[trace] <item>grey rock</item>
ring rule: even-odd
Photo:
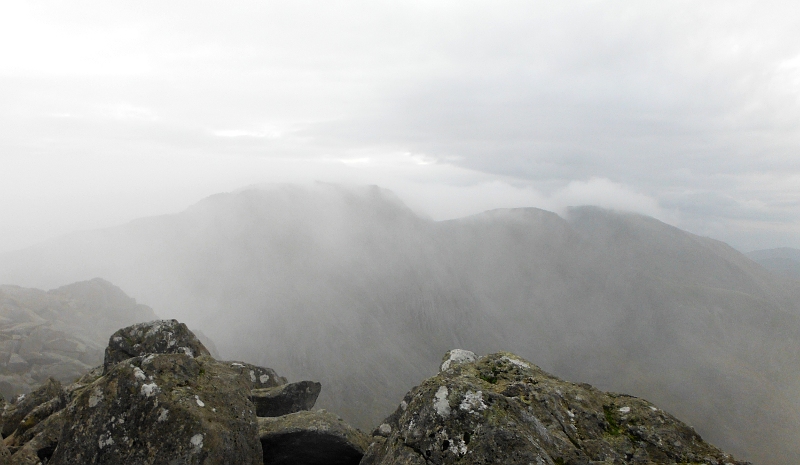
[[[50,378],[36,390],[28,394],[20,395],[14,403],[7,404],[3,410],[0,420],[2,424],[0,431],[5,438],[13,433],[20,427],[26,430],[48,415],[41,415],[46,410],[52,413],[60,407],[65,394],[59,381]],[[40,410],[39,414],[29,415],[38,407],[45,404],[50,405]],[[47,403],[56,399],[60,399],[55,403],[47,404]],[[28,420],[23,426],[23,420]]]
[[[2,440],[0,440],[0,465],[11,465],[11,454],[9,450]]]
[[[210,353],[194,334],[185,325],[174,320],[158,320],[134,325],[118,330],[110,337],[108,345],[105,351],[104,364],[105,373],[116,364],[130,358],[151,354],[170,354],[181,353],[193,357],[204,355],[210,355]]]
[[[467,361],[468,357],[458,363],[443,364],[440,374],[425,381],[406,395],[401,404],[373,433],[374,439],[361,465],[394,464],[478,464],[493,463],[516,464],[591,464],[595,463],[650,464],[698,463],[713,465],[747,463],[738,461],[707,443],[691,428],[644,400],[622,394],[604,393],[586,384],[573,384],[550,375],[529,362],[509,353],[502,352]]]
[[[11,438],[15,444],[12,448],[16,451],[11,458],[12,465],[25,464],[36,464],[40,463],[44,460],[49,460],[52,456],[58,444],[64,425],[64,410],[60,410],[18,436],[19,432],[18,430]],[[21,448],[18,444],[22,444]]]
[[[358,465],[369,443],[369,439],[365,434],[349,425],[337,416],[323,410],[313,412],[303,411],[273,418],[258,418],[259,435],[263,451],[263,465]]]
[[[261,464],[262,453],[254,409],[248,398],[250,388],[248,379],[228,363],[217,361],[206,355],[195,357],[182,353],[144,355],[111,365],[105,374],[90,384],[76,389],[74,399],[65,410],[65,427],[49,464],[122,463],[151,464]]]
[[[15,353],[11,353],[7,365],[8,371],[14,373],[18,373],[26,371],[29,367],[28,362],[19,355]]]
[[[287,378],[278,375],[272,368],[262,367],[243,362],[231,361],[221,363],[226,363],[244,379],[245,379],[251,389],[255,389],[270,388],[283,385],[287,383]]]
[[[300,381],[302,382],[292,383],[270,388],[256,389],[251,390],[250,398],[256,409],[256,415],[259,417],[274,417],[312,409],[321,390],[321,384],[313,381]]]

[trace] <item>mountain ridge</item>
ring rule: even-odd
[[[150,305],[163,317],[176,317],[211,336],[223,355],[273,367],[295,379],[313,375],[329,387],[319,400],[361,427],[385,416],[384,406],[430,374],[423,369],[451,347],[466,347],[480,354],[508,350],[533,360],[562,378],[587,381],[603,389],[648,397],[696,426],[708,439],[739,456],[769,465],[800,461],[795,431],[800,430],[800,406],[791,392],[800,386],[796,375],[798,314],[796,289],[723,243],[690,234],[653,219],[594,208],[570,209],[564,218],[539,209],[504,209],[441,222],[424,219],[396,202],[396,196],[376,187],[354,188],[320,185],[301,188],[280,186],[270,190],[248,189],[197,203],[186,211],[78,236],[0,258],[0,282],[27,281],[31,284],[103,276]]]

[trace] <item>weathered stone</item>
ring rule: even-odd
[[[11,454],[9,450],[2,440],[0,440],[0,465],[11,465]]]
[[[28,394],[20,395],[16,400],[16,402],[6,405],[0,418],[2,422],[2,429],[0,432],[5,437],[11,435],[20,425],[22,421],[38,407],[54,399],[63,399],[64,395],[60,382],[50,377],[44,384],[34,391]],[[28,419],[28,429],[43,418],[36,415]],[[49,406],[55,409],[57,405],[51,405]]]
[[[368,437],[360,431],[350,426],[337,416],[323,410],[317,411],[303,411],[273,418],[258,418],[259,434],[263,451],[263,465],[358,465],[369,443]]]
[[[271,368],[262,367],[243,362],[230,361],[228,362],[221,362],[229,365],[234,370],[240,374],[247,382],[251,389],[256,389],[269,388],[283,385],[287,383],[287,378],[280,376]]]
[[[261,464],[262,454],[254,408],[248,397],[250,389],[249,380],[228,363],[219,362],[208,356],[193,357],[181,351],[177,353],[140,356],[112,365],[103,376],[91,383],[74,391],[74,399],[65,410],[65,427],[49,464],[121,463],[158,464]]]
[[[44,460],[49,460],[52,456],[59,442],[64,424],[64,410],[60,410],[39,423],[34,427],[26,431],[20,435],[19,429],[10,439],[14,439],[17,444],[23,444],[22,447],[14,446],[15,452],[10,460],[13,465],[22,464],[36,464],[40,463]]]
[[[115,364],[130,358],[151,354],[171,354],[180,353],[192,357],[210,354],[200,341],[184,324],[174,320],[158,320],[137,324],[118,330],[110,338],[105,352],[104,363],[104,372],[108,372]]]
[[[362,461],[363,465],[390,464],[478,464],[493,463],[516,464],[582,464],[601,463],[662,464],[686,463],[719,464],[744,464],[703,441],[694,430],[646,401],[627,395],[604,393],[586,384],[573,384],[551,376],[532,364],[510,353],[499,353],[480,358],[461,357],[461,362],[447,356],[439,375],[427,380],[407,394],[396,411],[373,432],[374,441]]]
[[[321,390],[321,384],[313,381],[302,381],[295,383],[291,383],[271,388],[255,389],[251,391],[250,398],[256,409],[256,415],[260,417],[274,417],[312,409]]]

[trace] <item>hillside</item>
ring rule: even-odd
[[[777,274],[785,276],[791,279],[800,279],[800,250],[792,248],[784,247],[780,248],[753,251],[745,254],[750,258],[769,270]]]
[[[157,317],[149,307],[139,304],[110,283],[100,278],[68,285],[49,291],[0,284],[0,394],[7,399],[30,391],[50,377],[66,383],[72,382],[102,361],[104,349],[110,336],[118,327],[141,321],[153,320]]]
[[[390,412],[385,409],[431,373],[441,353],[455,346],[483,353],[507,350],[534,361],[557,376],[647,398],[695,427],[709,441],[741,457],[762,464],[800,463],[800,382],[796,369],[800,346],[800,325],[795,288],[723,243],[692,235],[651,218],[588,207],[574,208],[564,217],[537,209],[497,210],[457,220],[436,222],[417,216],[389,192],[375,187],[355,188],[320,185],[310,188],[275,186],[213,196],[178,214],[142,219],[117,228],[78,233],[0,258],[0,282],[47,288],[100,275],[154,308],[162,317],[179,319],[209,335],[223,356],[271,367],[293,379],[319,379],[326,387],[318,403],[363,428],[371,428]]]

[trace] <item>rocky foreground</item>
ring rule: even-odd
[[[409,392],[394,412],[368,436],[325,410],[311,411],[322,386],[312,381],[289,383],[271,369],[241,362],[217,361],[186,326],[171,319],[128,326],[111,335],[102,364],[67,386],[50,377],[34,391],[5,405],[0,416],[0,464],[335,464],[535,464],[539,465],[596,464],[744,464],[703,441],[694,430],[646,401],[626,395],[605,393],[585,384],[574,384],[559,380],[509,352],[479,357],[463,349],[446,353],[440,373]]]

